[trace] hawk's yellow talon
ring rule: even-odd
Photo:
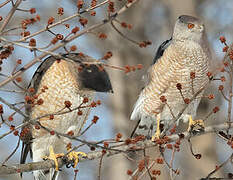
[[[190,117],[189,115],[189,124],[187,132],[188,131],[189,132],[193,130],[194,128],[198,126],[199,128],[199,130],[204,128],[204,121],[202,120],[193,120],[191,115]]]
[[[79,156],[83,157],[87,157],[87,154],[83,152],[79,152],[71,151],[72,152],[68,153],[68,159],[70,160],[74,160],[74,167],[73,165],[74,169],[77,165],[79,161]],[[67,148],[68,152],[70,149],[71,148]]]
[[[160,137],[161,132],[160,131],[160,114],[158,114],[157,117],[157,123],[156,134],[155,132],[154,137],[153,135],[151,140],[153,141],[157,138],[158,140]]]
[[[42,158],[46,160],[47,159],[53,160],[55,165],[55,170],[58,171],[59,169],[57,158],[65,156],[64,155],[64,153],[56,154],[55,154],[52,146],[49,147],[49,152],[50,152],[49,156],[45,156]]]

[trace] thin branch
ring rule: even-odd
[[[220,91],[224,99],[229,102],[231,100],[229,99],[228,99],[224,93],[222,92],[224,91]],[[230,90],[229,89],[229,91],[230,91]]]
[[[233,152],[230,157],[220,165],[216,168],[210,173],[208,175],[206,178],[203,178],[207,180],[210,179],[210,175],[211,176],[215,173],[226,164],[230,161],[232,161],[233,159]]]
[[[11,19],[17,9],[20,4],[21,4],[22,0],[17,0],[15,4],[14,4],[12,8],[4,20],[4,21],[1,27],[0,28],[0,35],[1,33],[7,25]]]
[[[170,167],[170,165],[167,161],[164,155],[164,153],[161,148],[161,146],[159,146],[159,150],[161,155],[162,156],[165,163],[169,170],[172,170],[175,174],[176,172],[177,171],[173,169],[171,165]]]
[[[0,8],[1,8],[10,2],[12,0],[6,0],[6,1],[0,4]]]
[[[228,113],[227,120],[229,124],[231,123],[232,109],[232,99],[233,97],[231,96],[233,92],[233,77],[232,72],[233,74],[233,65],[232,61],[229,57],[229,54],[233,52],[233,44],[232,44],[228,51],[226,55],[227,55],[229,62],[230,60],[230,65],[229,67],[230,71],[229,76],[230,80],[229,81],[229,94],[228,109]],[[228,129],[227,134],[229,134],[229,130]]]
[[[80,105],[72,109],[69,109],[65,111],[62,111],[66,108],[65,107],[58,111],[54,113],[45,114],[41,116],[37,117],[33,119],[30,119],[21,124],[17,126],[16,126],[14,130],[19,129],[29,124],[33,124],[38,123],[40,122],[36,122],[40,119],[45,117],[49,117],[51,115],[60,115],[64,114],[69,113],[72,111],[74,111],[78,109],[90,107],[90,105],[84,106],[83,107],[83,103],[80,104]],[[0,138],[1,139],[13,132],[13,130],[11,130],[1,135]],[[42,125],[40,126],[47,130],[47,128],[42,126]],[[2,98],[0,96],[0,102]],[[11,107],[12,105],[8,103]],[[6,101],[1,101],[4,102]]]
[[[156,162],[157,161],[153,160],[148,167],[149,171],[156,163]],[[138,178],[139,179],[141,179],[147,171],[147,170],[143,172]]]
[[[144,160],[145,164],[146,171],[148,174],[151,180],[152,180],[152,176],[150,172],[150,170],[148,166],[149,159],[146,155],[146,149],[143,149]]]
[[[95,123],[91,122],[91,124],[90,124],[81,132],[79,136],[82,136],[85,132],[86,134],[87,130],[91,128]]]
[[[19,147],[20,143],[20,138],[18,138],[18,140],[17,144],[15,148],[9,156],[3,161],[2,165],[4,165],[16,152]]]
[[[167,127],[166,126],[164,130],[161,134],[161,136],[163,136],[165,132],[177,122],[184,112],[189,105],[190,104],[185,104],[184,108],[180,111],[176,118],[173,118],[172,121],[170,121]],[[203,87],[198,90],[190,100],[190,103],[204,90],[206,86],[209,82],[209,80]]]
[[[174,180],[173,175],[173,163],[176,150],[174,147],[172,150],[172,153],[170,163],[170,168],[171,166],[170,172],[170,176],[171,180]]]
[[[201,158],[201,154],[195,154],[193,150],[193,145],[192,147],[191,139],[189,138],[187,139],[188,141],[191,153],[195,158],[200,159]]]
[[[101,171],[102,165],[104,154],[103,152],[102,155],[100,158],[99,164],[98,175],[98,180],[101,180]]]
[[[129,37],[125,35],[115,26],[113,22],[115,21],[112,21],[111,24],[114,30],[121,36],[125,39],[133,43],[134,44],[139,45],[140,43],[134,40],[129,38]]]
[[[13,105],[9,103],[1,97],[0,96],[0,101],[6,105],[11,109],[18,113],[24,117],[27,118],[28,116],[19,109],[17,108]]]

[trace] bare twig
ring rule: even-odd
[[[0,28],[0,35],[1,33],[7,25],[11,19],[17,9],[20,4],[21,4],[22,0],[17,0],[15,4],[14,4],[12,8],[4,20],[4,21],[1,27]]]
[[[1,8],[10,2],[12,0],[6,0],[6,1],[0,4],[0,8]]]
[[[0,96],[0,101],[8,106],[8,107],[21,115],[26,118],[28,116],[26,114],[21,111],[21,110],[17,108],[13,105],[9,103],[1,97]]]
[[[168,168],[169,169],[173,171],[175,173],[176,173],[176,169],[175,171],[172,167],[167,161],[162,150],[161,146],[159,146],[160,153],[163,158],[163,159],[165,163]]]
[[[19,147],[20,143],[20,138],[18,138],[18,140],[17,144],[15,148],[9,156],[3,161],[2,165],[4,165],[15,153]]]
[[[169,121],[169,125],[166,127],[165,128],[163,132],[162,131],[161,136],[165,135],[163,134],[166,133],[167,130],[171,128],[169,127],[171,127],[177,122],[184,112],[189,105],[190,104],[185,104],[184,108],[182,109],[176,117],[175,119],[174,117],[172,121]],[[205,85],[196,92],[190,100],[191,103],[203,90],[204,90],[206,86],[209,82],[209,80]]]
[[[125,39],[133,43],[134,44],[139,45],[140,43],[134,40],[129,38],[129,37],[125,35],[114,25],[114,21],[112,21],[111,24],[114,30]]]
[[[105,153],[102,153],[102,157],[101,155],[99,163],[98,176],[98,180],[101,180],[101,171],[103,159]]]
[[[224,99],[229,102],[231,100],[227,98],[227,96],[222,92],[224,91],[220,91]]]
[[[172,150],[172,153],[170,163],[170,168],[171,166],[170,172],[170,176],[171,180],[174,180],[173,173],[173,163],[176,150],[174,147]]]
[[[233,64],[231,59],[230,61],[229,54],[233,52],[233,44],[232,44],[228,51],[226,55],[230,62],[229,71],[230,71],[229,76],[230,80],[229,78],[229,93],[228,91],[229,95],[228,108],[228,113],[227,120],[229,124],[231,123],[232,109],[232,99],[233,97],[231,96],[233,92],[233,74],[232,76],[233,72]],[[227,132],[228,135],[229,131],[229,129]],[[224,59],[226,57],[225,55]]]
[[[232,161],[233,159],[233,152],[230,157],[220,165],[216,168],[210,173],[208,175],[205,179],[207,180],[210,179],[210,175],[211,176],[215,173],[226,164],[230,161]]]
[[[152,178],[152,174],[151,176],[150,170],[148,166],[149,161],[149,157],[146,156],[146,149],[143,149],[144,160],[145,164],[146,171],[148,174],[150,178],[151,180]]]
[[[156,163],[156,161],[153,160],[148,167],[149,171]],[[144,176],[147,171],[146,169],[139,177],[138,179],[140,179]]]
[[[91,122],[92,123],[88,125],[80,134],[81,137],[85,132],[86,134],[87,130],[91,128],[95,123]]]

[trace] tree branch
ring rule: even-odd
[[[17,0],[15,4],[14,4],[12,8],[5,19],[1,27],[0,28],[0,32],[2,32],[7,25],[14,14],[20,4],[21,4],[22,0]]]
[[[54,162],[51,160],[45,160],[47,161],[29,163],[25,164],[18,164],[1,166],[0,169],[0,175],[5,174],[11,174],[24,172],[28,172],[36,170],[44,170],[49,169],[54,167]],[[122,145],[118,147],[119,151],[113,151],[107,149],[109,148],[106,148],[106,152],[105,156],[108,157],[123,152],[127,153],[131,151],[139,151],[150,147],[157,146],[157,144],[156,143],[151,141],[152,140],[144,140],[146,141],[142,141],[135,143],[137,144],[131,144],[127,145],[124,143],[120,144]],[[188,131],[183,133],[184,138],[188,138],[198,136],[209,133],[212,133],[217,131],[221,131],[229,129],[233,129],[233,123],[222,123],[224,124],[215,125],[206,127],[203,132],[195,135],[191,135]],[[102,151],[98,151],[94,152],[91,152],[87,153],[87,157],[86,158],[80,157],[80,161],[84,161],[96,159],[97,159],[103,156]],[[168,137],[170,141],[168,142],[173,142],[179,139],[180,139],[180,134],[176,134],[174,135],[168,136]],[[64,163],[60,158],[59,161],[59,167],[63,167]]]
[[[89,27],[84,29],[78,33],[77,33],[63,41],[52,47],[47,51],[52,52],[60,48],[65,46],[68,43],[81,36],[82,35],[87,33],[108,23],[115,19],[116,17],[122,13],[139,0],[134,0],[133,2],[129,3],[124,6],[117,12],[113,14],[109,17],[108,18],[103,20],[100,22]],[[13,80],[18,76],[19,76],[28,69],[35,64],[48,55],[48,53],[42,53],[42,54],[36,57],[31,61],[14,74],[15,75],[10,76],[6,79],[1,82],[0,83],[0,87],[1,87]],[[0,38],[3,42],[5,40],[2,38]],[[32,49],[37,49],[32,47]],[[11,43],[14,44],[14,42]]]

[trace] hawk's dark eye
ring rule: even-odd
[[[187,27],[189,28],[187,29],[192,29],[195,25],[191,23],[188,23]]]

